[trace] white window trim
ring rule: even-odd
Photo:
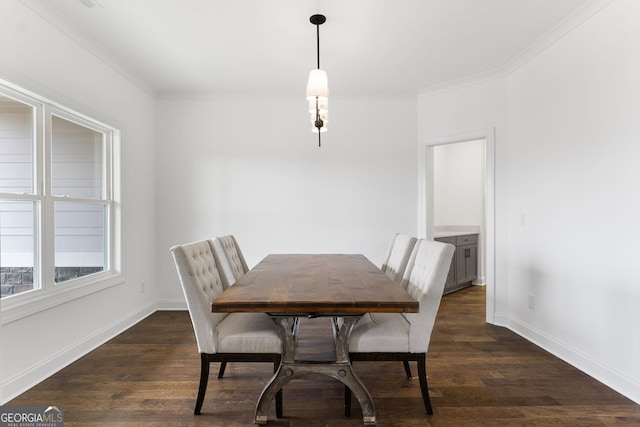
[[[40,272],[40,288],[5,298],[0,300],[1,324],[4,325],[111,287],[124,283],[122,241],[122,170],[121,131],[115,127],[106,124],[4,80],[0,79],[3,91],[22,102],[35,107],[35,143],[42,147],[46,133],[50,132],[50,124],[42,125],[52,114],[74,122],[111,133],[111,140],[107,149],[111,151],[106,168],[107,189],[110,193],[110,217],[108,262],[109,270],[74,279],[63,284],[55,284],[50,274]],[[11,199],[38,200],[44,203],[44,187],[43,164],[47,163],[43,156],[43,149],[37,149],[35,161],[35,184],[38,189],[34,195],[24,196],[12,194]],[[53,262],[53,242],[49,242],[48,248],[41,241],[36,250],[36,261],[40,265]],[[39,222],[41,227],[52,227],[54,218],[45,218]],[[41,237],[43,232],[41,228],[37,234]]]

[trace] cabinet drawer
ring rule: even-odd
[[[464,235],[455,237],[455,245],[458,246],[473,244],[477,244],[477,234],[472,234],[468,235]]]
[[[456,237],[439,237],[441,238],[436,238],[433,240],[437,241],[451,244],[455,246],[456,244]]]

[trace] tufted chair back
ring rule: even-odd
[[[401,284],[408,262],[417,239],[403,234],[398,233],[394,237],[389,247],[383,263],[381,269],[385,274],[397,283]]]
[[[223,281],[223,288],[225,289],[232,285],[249,270],[248,266],[233,234],[228,236],[217,237],[213,239],[213,244],[215,256],[217,261],[220,266],[221,274]]]
[[[450,244],[428,240],[420,239],[416,244],[411,255],[402,283],[403,287],[420,303],[419,313],[409,313],[403,314],[411,324],[409,332],[409,353],[426,353],[428,348],[431,334],[439,307],[455,247]]]
[[[174,246],[170,250],[173,256],[192,322],[195,334],[199,352],[211,354],[216,353],[217,334],[216,327],[228,314],[211,312],[211,303],[223,290],[223,285],[213,253],[213,245],[211,241],[207,240],[187,244]]]

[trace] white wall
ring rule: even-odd
[[[509,165],[508,178],[509,316],[516,329],[640,403],[640,340],[637,330],[640,320],[636,241],[639,236],[637,224],[640,217],[640,119],[640,25],[640,2],[614,2],[511,76],[509,82]],[[535,296],[535,311],[528,308],[529,294]]]
[[[159,305],[166,308],[183,306],[183,298],[169,249],[172,245],[234,233],[250,267],[267,255],[274,252],[303,253],[325,252],[362,253],[379,265],[393,236],[397,232],[416,234],[416,99],[332,99],[330,129],[323,137],[322,148],[318,147],[316,134],[311,134],[306,102],[302,90],[300,99],[236,100],[160,100],[158,115],[158,254],[160,287]]]
[[[2,325],[1,364],[0,380],[2,387],[0,399],[3,403],[136,322],[155,309],[153,286],[155,281],[155,177],[154,152],[155,100],[104,62],[79,45],[68,32],[61,31],[19,0],[3,0],[0,7],[0,76],[68,107],[121,129],[123,133],[122,147],[124,164],[123,177],[124,274],[126,280],[121,284],[30,316]],[[143,293],[141,281],[147,283]]]
[[[433,226],[472,226],[479,227],[484,218],[483,209],[484,175],[483,167],[484,163],[484,140],[470,141],[434,146],[434,211]]]
[[[640,108],[640,57],[634,53],[640,52],[640,3],[617,0],[505,78],[420,97],[418,104],[419,139],[427,139],[466,132],[479,127],[496,127],[496,321],[507,326],[636,401],[640,403],[640,343],[636,329],[640,321],[640,289],[636,275],[636,221],[640,214],[639,184],[640,126],[638,115]],[[529,309],[529,295],[535,296],[535,309]]]

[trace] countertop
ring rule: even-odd
[[[478,234],[477,232],[469,231],[435,231],[433,234],[433,238],[453,237],[465,235],[469,235]]]

